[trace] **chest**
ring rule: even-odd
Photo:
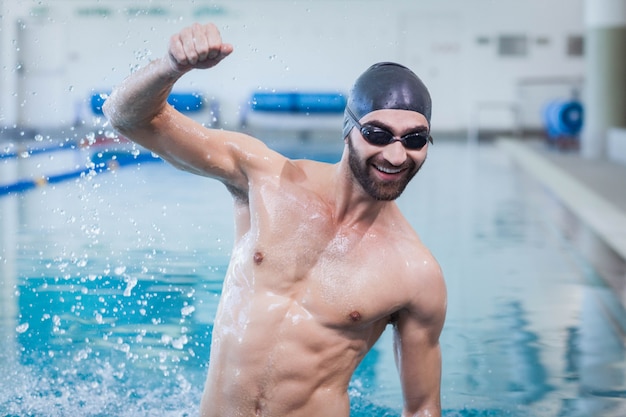
[[[372,274],[377,273],[376,263],[367,261],[368,255],[376,246],[379,236],[367,226],[349,227],[338,225],[334,217],[333,206],[321,198],[315,193],[293,184],[270,184],[259,191],[250,201],[250,228],[242,243],[242,249],[247,255],[256,271],[271,273],[281,277],[280,281],[288,283],[301,281],[312,276],[321,279],[345,276],[358,270],[368,270]]]
[[[270,293],[282,298],[285,302],[293,304],[330,325],[357,325],[374,321],[389,315],[403,303],[399,277],[403,274],[399,255],[386,243],[388,238],[374,227],[347,228],[335,226],[330,209],[316,197],[305,193],[296,198],[289,198],[294,193],[272,194],[267,192],[252,202],[253,207],[249,230],[237,244],[233,256],[235,279],[256,293]]]

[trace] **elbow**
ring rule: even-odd
[[[110,95],[104,102],[102,106],[102,111],[105,117],[111,122],[112,122],[112,117],[114,113],[113,105],[111,103],[112,99],[111,101]]]
[[[113,102],[114,100],[111,95],[105,101],[102,106],[102,111],[105,117],[113,128],[118,131],[121,131],[123,128],[123,124],[120,115],[120,113]]]
[[[441,401],[439,389],[425,396],[413,397],[405,397],[403,412],[401,417],[441,417]]]
[[[118,97],[114,92],[103,104],[102,109],[103,113],[111,127],[120,134],[134,141],[144,135],[146,131],[150,131],[153,118],[147,117],[139,117],[139,114],[134,110],[134,106],[126,97]]]
[[[123,116],[124,111],[120,109],[120,105],[116,101],[114,94],[113,94],[107,98],[103,104],[102,109],[104,115],[112,127],[117,131],[121,133],[125,133],[128,123]]]
[[[404,409],[401,417],[441,417],[442,413],[440,407],[431,407],[433,408],[409,409]]]

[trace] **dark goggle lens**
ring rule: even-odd
[[[381,146],[386,145],[392,142],[394,137],[391,133],[383,129],[371,126],[362,126],[361,133],[366,140],[371,144]]]
[[[407,149],[413,149],[415,150],[420,149],[426,145],[430,141],[430,136],[425,133],[414,133],[401,137],[402,141],[404,145]]]
[[[370,143],[374,145],[381,146],[388,145],[394,141],[394,136],[389,131],[373,126],[363,126],[361,130],[362,136]],[[401,138],[401,141],[407,149],[418,150],[425,146],[430,141],[430,135],[420,132],[418,133],[413,133],[406,135]]]

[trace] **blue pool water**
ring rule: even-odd
[[[220,183],[177,171],[164,164],[146,164],[109,173],[101,173],[0,198],[0,416],[196,416],[206,370],[212,325],[232,242],[232,210],[229,196]],[[442,400],[445,416],[626,416],[626,362],[624,358],[624,312],[615,298],[554,223],[560,208],[540,187],[515,168],[503,153],[489,143],[475,147],[443,142],[432,147],[427,163],[398,203],[443,267],[449,291],[449,313],[442,337],[443,363]],[[354,417],[399,416],[401,397],[389,332],[385,333],[354,375],[350,392]],[[286,153],[333,159],[336,149],[328,155],[301,148]]]

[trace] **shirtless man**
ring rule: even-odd
[[[344,417],[350,415],[348,384],[356,367],[389,323],[393,326],[397,364],[404,397],[403,416],[440,416],[441,359],[439,340],[445,317],[446,291],[440,267],[393,202],[426,159],[429,135],[430,98],[425,87],[411,71],[394,63],[373,66],[360,77],[353,88],[346,112],[343,156],[338,164],[286,159],[260,141],[242,133],[208,129],[177,112],[165,102],[175,82],[189,70],[212,68],[233,51],[233,47],[223,42],[216,26],[196,24],[171,37],[168,54],[129,76],[107,100],[104,109],[115,130],[156,153],[176,167],[222,181],[234,197],[235,241],[214,326],[207,380],[201,406],[201,416],[229,417],[234,416]]]

